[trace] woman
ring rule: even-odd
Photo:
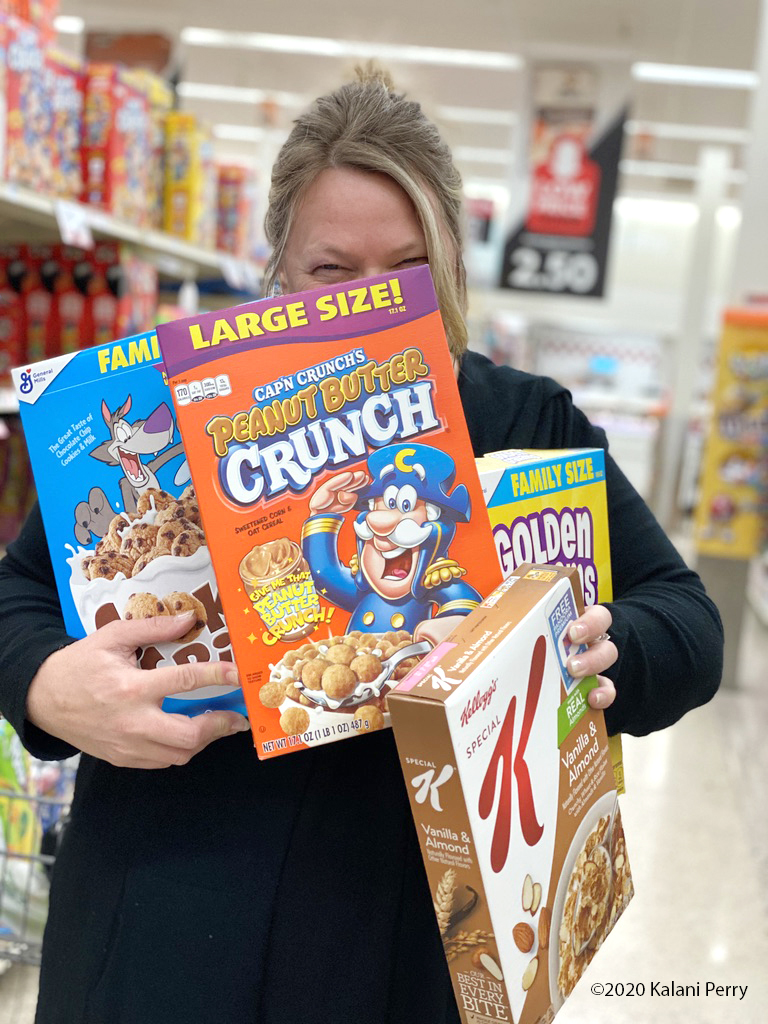
[[[37,1024],[256,1024],[439,1024],[459,1021],[392,738],[389,731],[259,764],[240,716],[221,712],[189,720],[161,713],[163,694],[226,681],[227,666],[202,664],[147,672],[136,668],[135,647],[181,636],[189,625],[180,618],[112,623],[83,641],[71,642],[64,632],[38,509],[0,567],[0,692],[3,710],[34,755],[53,758],[83,750],[70,827],[56,864],[42,970]],[[460,249],[460,180],[433,124],[374,72],[318,101],[297,123],[275,166],[266,228],[273,251],[267,278],[288,293],[428,262],[433,273],[475,452],[511,447],[558,448],[606,444],[555,382],[500,368],[466,351],[465,284]],[[590,644],[573,674],[601,673],[592,703],[606,708],[609,730],[642,734],[668,725],[712,696],[719,682],[722,638],[718,616],[696,575],[686,568],[645,507],[609,457],[608,476],[615,604],[589,609],[573,627],[573,638]]]

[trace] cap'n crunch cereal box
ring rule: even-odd
[[[297,295],[281,296],[157,327],[158,335],[210,547],[258,753],[263,758],[381,728],[388,724],[387,694],[393,685],[500,581],[501,576],[429,269],[419,268]]]
[[[393,727],[457,1002],[465,1024],[540,1024],[554,1017],[634,895],[611,763],[603,714],[590,708],[586,698],[596,679],[574,680],[567,671],[568,627],[582,609],[577,569],[528,564],[519,567],[394,689],[389,700]]]

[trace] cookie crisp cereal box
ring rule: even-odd
[[[596,678],[576,681],[567,673],[568,627],[582,607],[577,569],[522,565],[395,687],[389,699],[393,727],[457,1001],[466,1024],[550,1022],[589,964],[633,894],[603,715],[589,707],[586,697]]]
[[[80,638],[118,618],[133,618],[191,609],[198,613],[194,625],[181,640],[142,649],[139,665],[149,668],[207,660],[233,660],[230,641],[189,475],[155,335],[143,334],[14,369],[13,376],[66,628],[71,637]],[[164,709],[193,715],[214,708],[244,711],[240,688],[214,686],[165,698]]]
[[[526,561],[577,567],[585,606],[612,601],[612,582],[606,487],[605,452],[600,448],[564,450],[510,450],[491,453],[476,461],[502,573],[507,576]],[[625,792],[621,737],[617,734],[609,740],[619,793]]]
[[[428,267],[421,267],[316,291],[273,298],[157,327],[158,336],[199,501],[259,756],[263,758],[379,729],[388,724],[386,696],[393,682],[490,591],[501,579],[454,374]]]

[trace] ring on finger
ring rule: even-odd
[[[611,638],[609,633],[605,632],[594,639],[591,643],[593,645],[605,641],[610,640]]]

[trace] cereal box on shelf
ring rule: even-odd
[[[157,330],[209,542],[259,757],[266,758],[388,726],[387,692],[501,577],[429,269],[422,267],[317,291],[274,298],[159,326]]]
[[[87,70],[85,100],[85,123],[83,153],[84,202],[101,207],[118,217],[138,226],[145,226],[148,220],[147,203],[152,152],[152,131],[147,96],[133,85],[128,74],[119,66],[107,64],[90,64]]]
[[[78,199],[83,191],[81,145],[85,97],[85,72],[81,61],[69,55],[49,50],[46,54],[46,71],[51,95],[53,155],[52,193],[59,198]]]
[[[214,248],[216,238],[216,173],[212,140],[204,127],[193,114],[173,110],[166,119],[165,178],[164,203],[164,228],[168,233],[204,247]]]
[[[241,259],[249,259],[255,236],[256,179],[254,170],[246,167],[230,164],[220,164],[217,169],[218,179],[217,204],[217,228],[216,249],[229,253]]]
[[[390,714],[457,1002],[466,1024],[535,1024],[553,1019],[630,901],[633,891],[603,714],[588,707],[587,696],[596,679],[576,681],[567,673],[568,627],[583,607],[577,569],[522,564],[389,694]]]
[[[195,493],[192,487],[155,335],[143,334],[14,369],[13,376],[66,628],[77,639],[114,620],[170,614],[189,609],[198,613],[192,628],[178,641],[144,648],[139,659],[143,668],[205,660],[232,660],[232,652]],[[166,698],[165,709],[193,714],[218,706],[244,711],[240,688],[214,687]]]
[[[0,117],[0,178],[45,193],[51,188],[53,173],[52,106],[45,70],[44,49],[38,32],[35,27],[11,15],[0,15],[0,62],[4,55],[5,70],[4,88],[0,93],[0,106],[4,106],[5,117]]]
[[[506,577],[525,561],[577,567],[585,606],[612,601],[612,583],[604,450],[595,448],[566,450],[511,450],[491,453],[476,461],[502,572]],[[621,736],[610,737],[611,752],[619,793],[625,792]]]

